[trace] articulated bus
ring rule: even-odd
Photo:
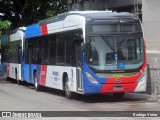
[[[137,16],[129,13],[121,13],[105,11],[71,11],[57,16],[40,21],[36,24],[32,25],[26,27],[25,38],[23,43],[22,62],[22,77],[24,81],[34,84],[35,90],[40,90],[41,86],[49,87],[55,89],[64,90],[67,98],[71,98],[75,93],[84,94],[101,94],[112,93],[116,97],[123,97],[126,92],[146,92],[146,87],[147,75],[146,51],[141,23]]]
[[[2,75],[6,76],[6,79],[10,78],[15,79],[17,80],[17,84],[21,84],[19,83],[23,80],[22,77],[22,64],[21,66],[22,61],[22,57],[23,43],[24,37],[25,27],[22,27],[18,28],[4,35],[2,35],[2,39],[1,43],[2,42],[1,46],[2,50],[2,61],[1,65],[2,69]]]

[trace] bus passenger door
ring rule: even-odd
[[[32,68],[31,70],[32,57],[32,45],[30,43],[28,46],[28,55],[29,59],[28,57],[29,62],[28,60],[29,64],[29,72],[28,70],[29,74],[29,82],[31,82],[32,78],[32,73],[31,75]]]
[[[77,90],[81,92],[83,91],[83,87],[82,74],[82,59],[81,55],[82,57],[81,48],[81,44],[80,43],[76,43],[76,61],[77,75]]]

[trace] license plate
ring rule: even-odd
[[[118,91],[124,90],[124,87],[120,86],[115,86],[113,89],[113,90]]]

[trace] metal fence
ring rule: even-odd
[[[148,74],[147,83],[147,89],[146,93],[150,95],[159,96],[160,94],[160,69],[158,68],[150,68],[149,64],[148,66],[147,73]]]

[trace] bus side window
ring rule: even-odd
[[[56,64],[56,35],[54,34],[50,36],[50,53],[49,51],[50,55],[49,60],[49,64],[54,65]]]
[[[42,36],[43,48],[43,55],[42,64],[48,64],[49,62],[49,41],[48,36],[44,36],[43,38]]]
[[[57,58],[56,62],[58,62],[55,64],[60,65],[64,65],[65,49],[65,42],[63,38],[63,35],[61,34],[57,34],[56,38],[57,40]]]
[[[34,40],[33,43],[33,49],[32,62],[36,64],[41,64],[42,62],[42,40],[39,38],[35,38],[38,40]]]
[[[66,65],[69,66],[75,66],[76,62],[75,63],[76,58],[75,43],[73,40],[74,38],[72,32],[70,31],[71,32],[66,32],[64,36],[64,38],[66,42]]]
[[[36,48],[37,40],[32,40],[32,63],[36,64]]]
[[[36,41],[38,42],[36,45],[36,53],[37,63],[40,64],[42,63],[42,40],[40,38]]]
[[[27,40],[29,39],[25,40],[25,51],[24,49],[25,53],[25,63],[29,63],[29,47],[28,49],[29,45],[28,47],[29,43],[29,40]]]

